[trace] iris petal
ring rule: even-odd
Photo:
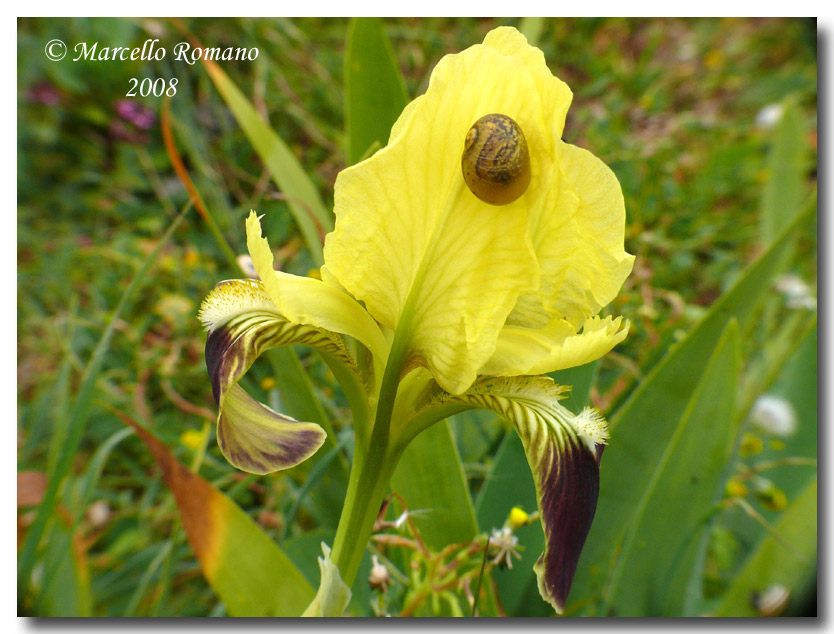
[[[547,451],[532,451],[525,442],[525,450],[533,471],[545,537],[546,547],[534,567],[541,596],[552,605],[557,612],[563,612],[581,552],[594,517],[599,491],[599,452],[591,449],[576,437],[568,434],[563,437],[561,445],[554,438]]]
[[[201,306],[200,317],[210,330],[206,344],[206,363],[215,399],[218,403],[218,442],[225,457],[236,467],[247,472],[262,474],[291,467],[313,454],[325,440],[325,433],[318,424],[299,421],[277,413],[251,398],[237,383],[260,354],[267,349],[281,345],[300,344],[311,346],[348,368],[355,367],[351,356],[338,336],[318,328],[290,322],[275,308],[260,282],[248,280],[235,280],[220,284],[208,295]]]
[[[538,292],[521,297],[509,319],[510,323],[539,327],[551,317],[563,317],[577,329],[588,319],[613,299],[632,270],[634,257],[624,251],[625,210],[622,192],[615,175],[603,162],[588,151],[557,140],[549,188],[538,205],[531,208],[530,229],[537,260],[541,269],[541,283]]]
[[[529,45],[524,35],[514,28],[510,27],[498,27],[488,33],[484,40],[484,45],[493,48],[503,55],[516,57],[522,61],[533,78],[542,101],[543,110],[548,113],[549,130],[553,138],[561,138],[565,122],[565,118],[573,96],[569,87],[559,79],[553,76],[547,66],[543,52],[539,49]]]
[[[307,459],[318,450],[325,440],[326,435],[320,426],[314,423],[305,423],[275,412],[263,404],[256,401],[236,384],[224,396],[223,406],[218,417],[217,439],[222,453],[233,466],[249,473],[264,474],[292,467]]]
[[[481,374],[491,376],[510,376],[543,374],[562,369],[578,366],[600,358],[626,337],[629,326],[628,322],[624,323],[622,317],[601,319],[593,316],[584,323],[581,333],[576,333],[572,325],[563,319],[553,319],[545,328],[537,329],[508,325],[501,331],[494,354],[480,370]]]
[[[260,221],[253,210],[246,221],[247,243],[254,266],[263,284],[264,291],[282,315],[292,322],[309,325],[350,336],[361,342],[379,359],[384,361],[387,356],[388,345],[383,334],[373,319],[356,300],[339,288],[316,279],[296,276],[273,269],[273,255],[267,240],[262,235]]]
[[[595,513],[599,487],[599,459],[608,434],[605,423],[598,415],[588,410],[577,416],[558,403],[564,389],[547,377],[515,377],[508,379],[485,379],[478,381],[467,393],[435,400],[434,406],[443,409],[458,403],[494,411],[511,422],[521,438],[534,479],[546,547],[535,566],[540,593],[559,613],[563,611],[579,557]]]

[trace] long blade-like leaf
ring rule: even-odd
[[[657,366],[611,419],[611,439],[600,474],[600,492],[595,521],[588,536],[574,581],[572,600],[585,601],[601,597],[611,568],[616,561],[642,496],[675,430],[674,422],[680,419],[695,388],[694,378],[702,374],[724,328],[731,318],[737,319],[742,333],[747,330],[755,314],[755,309],[770,290],[772,282],[784,261],[783,255],[791,237],[811,216],[816,207],[815,198],[785,229],[767,252],[748,268],[732,288],[716,302],[701,322]]]
[[[523,35],[527,38],[528,42],[531,46],[537,46],[542,32],[545,25],[545,18],[528,16],[523,18],[522,19],[519,25],[519,29]]]
[[[477,526],[466,480],[449,422],[443,421],[430,427],[415,438],[404,452],[392,479],[391,488],[402,497],[410,511],[423,510],[413,518],[423,540],[431,548],[439,550],[448,544],[465,542],[474,538],[477,533]]]
[[[286,197],[287,203],[306,241],[314,260],[319,264],[323,264],[322,245],[324,234],[333,228],[332,215],[327,211],[314,185],[293,153],[267,122],[263,121],[252,104],[222,69],[213,61],[203,60],[210,77],[280,190]]]
[[[312,382],[302,366],[295,350],[285,346],[268,351],[269,360],[281,397],[283,412],[299,420],[314,422],[322,426],[327,434],[322,450],[309,460],[295,467],[297,471],[308,475],[323,457],[336,449],[338,441],[336,433],[316,393]],[[323,476],[318,485],[305,489],[308,500],[314,508],[315,515],[324,525],[335,527],[338,521],[342,502],[346,494],[348,472],[347,463],[342,453],[337,453],[327,464]]]
[[[177,461],[167,447],[152,434],[121,414],[122,419],[134,428],[162,469],[164,478],[175,497],[188,538],[200,563],[204,576],[224,603],[229,614],[233,616],[298,616],[316,595],[303,575],[283,552],[263,531],[259,526],[230,499]]]
[[[352,165],[359,161],[375,143],[383,147],[387,142],[391,128],[408,101],[405,85],[397,65],[392,47],[384,32],[381,20],[377,18],[365,17],[352,19],[348,31],[344,70],[345,82],[345,113],[348,163]]]
[[[51,533],[45,545],[43,560],[43,580],[33,613],[39,616],[74,617],[88,617],[92,614],[89,572],[84,544],[80,534],[73,530],[71,518],[59,515],[53,525]]]
[[[621,616],[683,616],[683,600],[708,520],[712,513],[734,435],[734,405],[739,366],[738,331],[735,321],[731,321],[716,348],[680,421],[667,420],[674,428],[672,436],[655,468],[648,486],[643,490],[622,548],[605,590],[604,609],[606,614]]]
[[[502,527],[512,508],[517,506],[529,513],[534,512],[537,508],[535,485],[520,437],[510,428],[495,456],[493,464],[478,500],[477,511],[478,524],[482,531],[488,532]],[[534,567],[545,546],[544,536],[540,522],[536,521],[516,531],[521,559],[514,562],[513,567],[501,570],[493,570],[491,574],[496,585],[502,606],[508,615],[518,615],[522,612],[530,616],[553,616],[553,608],[543,601],[539,592]]]
[[[761,213],[762,233],[765,244],[770,244],[799,209],[807,191],[805,173],[808,149],[804,136],[804,128],[801,111],[796,103],[791,101],[785,105],[781,119],[774,129],[767,164],[768,179],[764,187]]]

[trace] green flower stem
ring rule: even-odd
[[[400,328],[395,335],[382,380],[374,423],[368,447],[357,441],[345,502],[335,538],[331,559],[338,567],[343,581],[350,587],[353,583],[374,524],[395,468],[405,446],[390,437],[391,419],[402,370],[407,355],[408,328]]]
[[[358,571],[365,549],[397,463],[402,451],[383,455],[381,460],[371,460],[369,454],[354,463],[350,478],[345,504],[337,531],[331,558],[339,569],[342,579],[348,586],[352,585]]]
[[[350,587],[353,583],[375,521],[397,463],[405,448],[414,435],[406,436],[404,430],[396,428],[393,439],[391,433],[392,415],[403,371],[407,361],[412,334],[412,319],[427,265],[432,259],[428,257],[422,261],[402,310],[387,359],[380,388],[373,428],[367,447],[357,438],[347,494],[334,542],[331,559],[338,567],[343,581]],[[429,254],[437,246],[438,237],[436,233],[428,250]]]

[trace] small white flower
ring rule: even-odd
[[[416,509],[412,511],[407,510],[402,513],[393,523],[394,527],[399,530],[404,526],[406,522],[409,517],[417,517],[424,516],[430,509]]]
[[[87,508],[86,514],[89,521],[94,527],[98,528],[104,525],[110,518],[112,514],[107,502],[103,500],[98,500]]]
[[[512,568],[512,558],[521,559],[520,553],[516,550],[518,543],[518,539],[513,533],[511,527],[505,527],[501,529],[493,529],[490,539],[489,546],[490,550],[496,548],[498,552],[492,560],[493,563],[503,567]]]
[[[793,435],[796,431],[798,424],[796,415],[791,403],[783,398],[769,394],[763,394],[754,404],[750,416],[752,424],[764,432],[780,437],[787,437]]]
[[[394,527],[399,530],[405,523],[409,515],[408,511],[404,511],[393,523]]]
[[[761,593],[754,593],[753,602],[756,609],[761,616],[780,616],[785,610],[788,604],[790,597],[790,590],[784,586],[779,584],[775,584],[768,587]]]
[[[260,279],[255,269],[251,256],[248,254],[241,254],[236,257],[237,262],[247,277],[256,280]]]
[[[785,275],[777,279],[774,286],[776,290],[784,294],[787,300],[786,305],[790,308],[805,308],[811,310],[817,309],[817,301],[812,292],[811,288],[799,277],[792,275]]]
[[[756,116],[755,121],[756,126],[763,129],[768,129],[772,128],[781,120],[784,110],[784,106],[781,104],[775,103],[777,104],[770,104],[761,109]]]

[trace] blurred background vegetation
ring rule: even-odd
[[[175,143],[198,192],[235,255],[245,253],[243,219],[250,209],[266,212],[265,229],[283,270],[306,275],[315,265],[282,196],[202,66],[172,61],[171,47],[186,38],[172,22],[159,19],[18,19],[18,410],[18,542],[22,545],[48,482],[64,460],[68,473],[40,546],[28,589],[18,598],[21,614],[122,616],[224,615],[225,607],[204,580],[181,526],[176,506],[144,445],[119,421],[119,411],[151,428],[177,456],[243,507],[317,581],[317,538],[302,539],[336,524],[305,498],[306,466],[282,475],[261,478],[237,472],[223,459],[214,441],[214,406],[203,360],[204,335],[195,316],[201,300],[218,280],[239,277],[205,218],[191,209],[164,245],[160,238],[189,200],[161,138],[162,98],[124,99],[132,78],[179,78],[170,106]],[[384,20],[410,98],[425,91],[431,70],[442,55],[476,44],[496,25],[520,25],[543,51],[549,66],[575,92],[564,135],[567,141],[589,149],[614,169],[623,187],[627,208],[626,250],[637,255],[633,273],[609,311],[632,320],[629,338],[602,361],[589,400],[606,414],[613,412],[753,260],[816,188],[817,118],[816,22],[791,19],[551,19],[536,21],[443,18]],[[343,72],[347,19],[211,19],[184,20],[189,30],[210,46],[258,47],[257,61],[222,62],[222,67],[300,160],[329,209],[336,175],[346,164]],[[816,328],[796,340],[766,387],[793,403],[797,426],[788,435],[748,424],[736,457],[740,465],[775,461],[767,472],[728,480],[729,497],[744,502],[722,509],[709,534],[701,581],[705,613],[731,584],[757,543],[814,475],[808,461],[816,457]],[[49,39],[137,47],[157,37],[169,53],[162,61],[64,61],[48,61],[42,47]],[[477,425],[453,425],[473,496],[481,489],[505,430],[494,419],[479,416]],[[816,296],[816,225],[803,228],[785,268],[793,275],[771,291],[808,303]],[[318,398],[338,428],[349,417],[332,377],[317,357],[298,350]],[[255,365],[249,390],[278,409],[291,397],[266,362]],[[815,612],[815,580],[809,576],[793,612]],[[114,308],[145,265],[152,267],[115,318]],[[67,439],[83,431],[77,451],[66,457]],[[96,344],[109,327],[112,336],[94,357]]]

